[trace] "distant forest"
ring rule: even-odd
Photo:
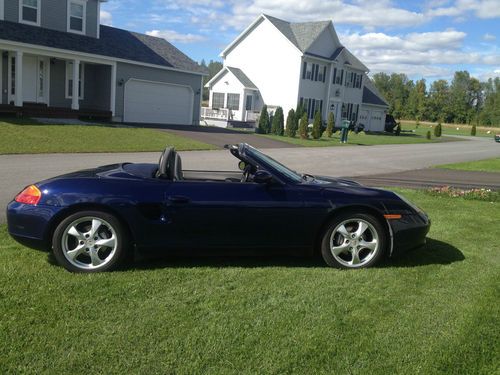
[[[391,73],[393,74],[377,73],[372,78],[373,82],[390,105],[389,112],[397,119],[425,121],[439,121],[444,123],[475,124],[486,126],[500,126],[500,77],[483,82],[470,76],[468,71],[456,71],[450,84],[447,80],[436,80],[428,88],[425,79],[415,81],[411,80],[404,74]],[[221,62],[212,60],[207,64],[204,60],[200,63],[207,68],[209,74],[204,80],[204,85],[224,67]],[[208,89],[204,89],[203,100],[207,101],[209,97]]]
[[[436,121],[461,124],[476,124],[486,126],[500,126],[500,78],[490,79],[485,82],[481,82],[477,79],[470,76],[468,71],[456,71],[451,83],[442,79],[434,81],[428,88],[425,79],[414,81],[409,79],[405,74],[391,73],[393,74],[379,73],[375,74],[372,78],[377,88],[390,105],[389,113],[398,119],[426,121]]]

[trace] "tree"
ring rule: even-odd
[[[316,111],[314,118],[314,120],[312,130],[312,137],[315,139],[320,139],[322,135],[323,131],[322,126],[322,117],[320,111]]]
[[[425,79],[420,79],[422,80],[417,81],[412,89],[409,94],[408,103],[408,118],[418,120],[424,118],[426,111],[427,102],[426,91],[426,86]]]
[[[431,131],[429,131],[431,130],[427,131],[426,136],[427,139],[430,140],[431,140]]]
[[[477,124],[473,124],[471,130],[471,136],[476,136],[476,130],[477,132],[476,125]]]
[[[441,137],[442,133],[442,126],[440,121],[437,126],[434,129],[434,133],[435,137]]]
[[[269,115],[267,108],[267,105],[264,105],[261,111],[261,112],[258,125],[258,132],[261,134],[267,134],[270,132],[270,128]]]
[[[450,90],[447,80],[437,80],[432,83],[429,94],[429,101],[428,120],[435,121],[442,119],[443,121],[450,122],[453,120],[453,116],[451,107],[450,94]]]
[[[307,113],[304,113],[301,118],[300,120],[299,129],[299,134],[302,139],[307,139],[308,137],[308,125],[309,125]]]
[[[282,136],[284,132],[284,116],[282,107],[278,107],[275,112],[272,123],[272,133],[276,135]]]
[[[326,131],[328,137],[331,138],[333,134],[335,121],[334,120],[334,116],[333,112],[330,112],[328,116],[327,126]]]
[[[296,113],[294,109],[290,109],[287,116],[286,125],[286,135],[293,138],[296,134],[298,126],[297,125],[296,117]]]

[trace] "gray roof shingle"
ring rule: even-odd
[[[301,51],[305,52],[319,36],[331,23],[331,21],[308,22],[300,23],[291,23],[271,16],[265,15],[266,18],[286,37]]]
[[[384,106],[388,106],[384,99],[383,99],[379,96],[366,87],[364,87],[363,90],[363,95],[362,102],[366,104],[371,104]]]
[[[101,26],[99,39],[71,33],[6,21],[0,21],[0,39],[60,49],[134,61],[178,69],[196,73],[206,73],[206,69],[202,67],[164,39],[102,25]]]
[[[258,90],[257,86],[251,81],[241,69],[232,67],[226,67],[242,84],[245,88],[255,89]]]

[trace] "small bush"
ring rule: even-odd
[[[287,136],[292,138],[296,136],[298,126],[297,125],[296,117],[296,113],[294,109],[291,109],[288,113],[287,119],[286,122],[286,129],[285,131]]]
[[[475,123],[472,127],[471,132],[471,136],[476,136],[477,129]]]
[[[314,118],[314,120],[312,130],[312,137],[315,139],[320,139],[322,135],[323,131],[322,124],[322,117],[320,111],[316,111]]]
[[[307,139],[308,137],[308,127],[309,123],[308,122],[308,118],[307,113],[304,113],[301,118],[300,120],[299,129],[299,134],[302,139]]]
[[[447,186],[443,186],[426,190],[427,193],[434,196],[443,196],[453,198],[461,198],[469,200],[476,200],[492,202],[496,202],[500,201],[500,193],[489,189],[472,189],[468,190],[458,189]]]
[[[442,133],[442,126],[440,121],[437,126],[434,129],[434,133],[435,137],[441,137]]]
[[[275,112],[273,117],[272,126],[272,133],[276,135],[282,136],[284,133],[284,116],[282,107],[278,107]]]
[[[426,135],[426,138],[429,140],[431,140],[431,134],[430,130],[429,130]]]
[[[258,128],[258,132],[261,134],[268,134],[270,131],[270,127],[269,114],[267,109],[267,105],[264,105],[261,112],[259,120]]]
[[[396,136],[400,136],[401,132],[401,125],[402,124],[398,123],[394,131],[394,133]]]
[[[334,116],[333,112],[330,112],[328,116],[327,126],[326,131],[328,137],[331,138],[334,132],[334,125],[335,123]]]

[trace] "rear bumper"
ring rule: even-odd
[[[389,224],[390,224],[393,234],[393,250],[391,255],[395,255],[423,246],[426,242],[426,237],[430,229],[431,223],[429,218],[424,214],[416,214],[414,215],[404,215],[400,220],[391,220]]]
[[[7,207],[7,222],[9,234],[18,242],[25,246],[32,248],[45,250],[50,248],[50,238],[48,238],[51,220],[63,208],[50,206],[36,206],[23,204],[13,201]]]

